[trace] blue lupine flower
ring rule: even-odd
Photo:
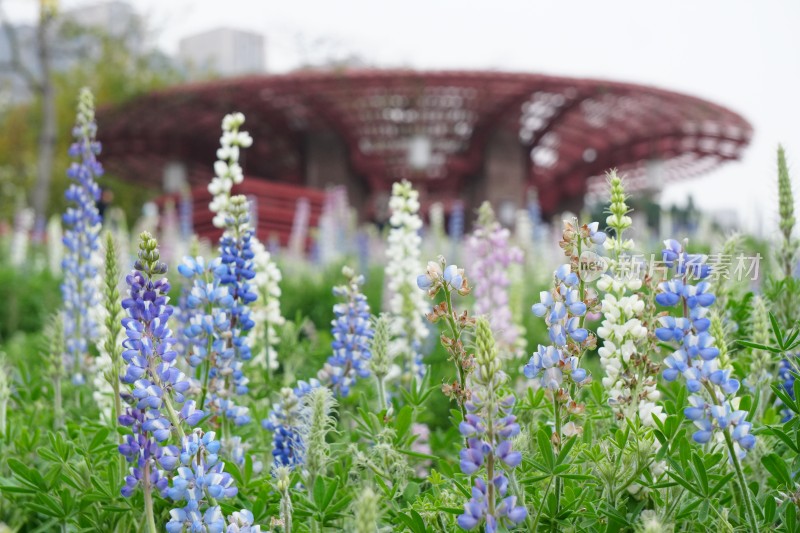
[[[532,312],[538,316],[544,316],[548,327],[548,333],[552,346],[539,346],[538,351],[533,354],[524,369],[525,375],[530,379],[538,379],[541,386],[553,389],[559,389],[566,378],[577,384],[583,384],[588,378],[586,371],[578,367],[578,359],[567,355],[565,349],[570,339],[579,344],[586,342],[589,337],[589,331],[581,326],[581,317],[587,313],[587,306],[581,299],[577,287],[580,281],[570,264],[563,264],[554,272],[555,288],[551,291],[541,291],[540,302],[532,306]]]
[[[797,357],[791,354],[787,354],[787,358],[781,360],[779,364],[778,375],[781,381],[781,386],[786,393],[793,399],[795,399],[794,385],[795,377],[794,372],[797,372],[789,359]],[[782,418],[782,422],[786,422],[790,420],[793,415],[791,410],[785,407],[781,410]]]
[[[547,346],[539,345],[538,351],[534,353],[523,369],[525,376],[531,379],[538,379],[541,387],[557,390],[561,387],[565,379],[569,379],[577,385],[583,384],[589,376],[584,369],[578,367],[578,358],[566,356],[564,352],[555,346]]]
[[[172,486],[165,490],[165,496],[175,501],[185,501],[184,507],[170,510],[171,519],[166,526],[169,532],[183,532],[185,527],[190,531],[223,531],[225,526],[223,517],[218,506],[214,505],[208,507],[204,513],[200,510],[210,503],[220,499],[235,497],[238,491],[230,474],[223,471],[224,463],[219,460],[220,441],[216,440],[214,432],[203,432],[198,429],[184,437],[179,457],[181,465],[172,479]]]
[[[590,234],[589,239],[595,244],[600,245],[604,243],[607,237],[607,236],[603,231],[598,231],[599,223],[597,222],[592,222],[587,225]]]
[[[67,362],[72,368],[74,384],[84,383],[83,368],[89,344],[99,336],[99,325],[89,310],[98,305],[100,296],[97,285],[98,273],[90,258],[100,249],[99,238],[101,220],[96,204],[100,196],[100,189],[95,180],[104,173],[96,157],[101,151],[100,143],[95,140],[97,127],[94,121],[94,107],[92,93],[84,87],[80,95],[76,125],[73,130],[74,142],[69,149],[69,156],[79,158],[79,162],[73,162],[67,172],[70,182],[65,194],[69,206],[63,216],[63,221],[66,228],[63,240],[65,252],[62,264],[64,276],[61,287],[64,304],[64,331]]]
[[[229,517],[230,524],[228,526],[226,533],[260,533],[260,526],[254,525],[254,515],[249,510],[243,509],[243,510],[234,512]]]
[[[175,428],[161,410],[166,405],[167,411],[171,410],[172,401],[184,403],[184,394],[190,386],[184,374],[172,365],[178,355],[172,348],[175,340],[168,326],[168,320],[174,310],[168,303],[169,282],[162,276],[168,268],[159,259],[157,242],[145,231],[141,236],[139,255],[133,270],[126,278],[128,286],[128,297],[122,301],[122,307],[129,315],[121,321],[127,336],[123,343],[122,359],[128,364],[120,381],[133,386],[131,390],[122,394],[126,402],[136,406],[119,416],[120,425],[131,427],[132,433],[118,449],[133,466],[122,490],[124,496],[130,496],[137,484],[147,477],[153,486],[163,491],[156,467],[170,468],[175,466],[173,449],[160,447],[160,443],[168,439]],[[178,414],[167,412],[169,416],[177,417],[176,422],[197,423],[204,415],[192,402],[186,402]]]
[[[281,401],[273,405],[268,418],[262,421],[262,427],[273,432],[273,450],[274,466],[286,466],[293,467],[304,462],[304,439],[303,430],[305,426],[302,419],[301,404],[302,398],[312,390],[321,386],[319,380],[313,379],[308,381],[299,381],[294,389],[284,388],[280,391]]]
[[[369,345],[374,333],[371,321],[370,309],[365,296],[360,291],[360,287],[364,282],[363,276],[357,276],[347,267],[342,271],[348,279],[347,284],[334,288],[334,294],[346,300],[333,307],[335,318],[332,322],[332,330],[333,340],[331,346],[333,351],[324,370],[334,390],[346,397],[357,378],[367,378],[370,374],[368,362],[371,356]]]
[[[196,504],[192,503],[187,504],[184,508],[178,508],[170,510],[170,519],[166,524],[166,529],[168,533],[182,533],[186,531],[194,532],[223,533],[225,529],[224,519],[221,510],[219,506],[209,507],[203,514],[198,510]]]
[[[247,408],[236,404],[232,397],[247,394],[249,381],[243,370],[243,363],[251,359],[251,352],[246,333],[255,325],[250,316],[249,304],[256,300],[257,296],[251,281],[255,275],[253,260],[254,256],[250,243],[253,233],[249,223],[249,209],[246,198],[240,195],[231,198],[225,220],[226,228],[220,241],[220,258],[211,262],[204,268],[202,261],[187,259],[179,270],[181,274],[193,280],[194,284],[188,302],[190,306],[205,308],[206,312],[195,315],[187,331],[187,336],[200,336],[206,340],[206,347],[196,346],[193,354],[189,359],[190,364],[199,365],[205,358],[210,358],[211,364],[208,370],[208,395],[205,407],[215,415],[234,420],[235,425],[242,425],[251,421]],[[214,354],[206,354],[209,340]]]
[[[656,329],[655,334],[661,341],[677,343],[678,348],[664,360],[664,378],[671,382],[683,375],[688,390],[693,393],[689,398],[690,405],[684,409],[684,414],[698,429],[691,435],[694,441],[703,445],[711,440],[715,431],[728,431],[738,447],[737,455],[741,457],[755,445],[755,439],[750,433],[751,424],[745,421],[746,412],[732,409],[729,397],[735,394],[740,386],[739,381],[731,377],[731,368],[719,368],[719,350],[715,345],[715,338],[708,332],[710,321],[707,317],[708,309],[715,301],[715,297],[710,291],[710,284],[701,281],[695,285],[688,282],[690,277],[705,278],[711,273],[704,256],[686,254],[679,242],[667,239],[663,253],[664,262],[676,272],[675,278],[660,284],[656,300],[660,305],[673,306],[683,302],[684,314],[689,316],[677,318],[667,316],[659,318],[661,327]],[[704,391],[711,399],[703,396]]]

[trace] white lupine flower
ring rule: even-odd
[[[604,319],[597,331],[598,336],[604,341],[598,352],[605,375],[601,382],[608,392],[609,402],[619,419],[633,419],[638,416],[644,426],[654,426],[653,415],[663,421],[666,416],[662,407],[654,404],[659,399],[653,367],[647,358],[648,332],[641,321],[645,311],[645,302],[636,294],[629,294],[642,288],[642,280],[631,271],[616,275],[615,270],[622,260],[631,261],[625,254],[634,248],[634,241],[621,236],[632,224],[631,218],[627,216],[628,208],[624,201],[625,196],[620,179],[612,172],[611,179],[612,197],[611,214],[606,222],[614,229],[614,236],[609,236],[603,245],[611,252],[611,270],[597,281],[597,288],[604,294],[601,306]]]
[[[423,292],[418,289],[416,282],[417,276],[424,270],[420,257],[421,238],[418,233],[422,226],[422,221],[418,215],[419,207],[418,192],[414,190],[408,181],[393,184],[392,195],[389,204],[391,211],[390,223],[392,227],[387,239],[388,245],[386,252],[388,262],[386,270],[388,301],[388,310],[390,317],[390,330],[394,339],[390,346],[391,357],[403,356],[407,379],[422,373],[422,368],[420,352],[421,344],[428,334],[428,329],[423,318],[428,310]]]
[[[280,301],[281,291],[279,284],[282,278],[281,272],[261,242],[252,237],[251,246],[254,256],[253,260],[255,271],[253,282],[257,289],[258,298],[251,306],[251,317],[255,324],[248,334],[251,347],[255,347],[252,360],[263,368],[274,370],[278,368],[277,352],[275,348],[279,341],[278,328],[284,325],[285,320],[280,311]]]
[[[252,139],[249,134],[238,129],[244,122],[244,115],[240,113],[234,113],[225,116],[222,121],[223,134],[220,139],[221,146],[217,151],[218,160],[214,165],[214,171],[215,175],[208,187],[209,192],[214,196],[208,208],[215,214],[213,221],[215,227],[224,228],[226,218],[230,203],[230,193],[233,185],[241,183],[244,177],[242,169],[238,162],[240,154],[240,147],[245,148],[252,145]]]

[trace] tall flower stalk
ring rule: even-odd
[[[421,265],[420,254],[421,239],[418,233],[423,225],[418,213],[420,208],[418,193],[407,180],[393,185],[389,206],[391,211],[390,223],[391,227],[388,237],[386,276],[389,296],[388,311],[392,319],[392,332],[395,339],[393,346],[393,357],[403,357],[404,380],[410,382],[413,377],[420,377],[424,372],[421,349],[423,340],[428,336],[428,330],[423,320],[426,310],[426,305],[422,295],[415,287],[415,281]]]
[[[363,276],[357,274],[349,267],[344,267],[342,273],[347,282],[333,289],[334,294],[345,301],[335,304],[333,309],[335,317],[332,323],[332,341],[331,346],[333,353],[318,375],[320,382],[329,382],[333,390],[342,397],[346,397],[358,378],[367,378],[370,374],[369,361],[371,357],[370,342],[374,334],[371,321],[370,309],[366,298],[360,288],[364,281]]]
[[[71,368],[72,378],[75,383],[83,383],[85,379],[84,360],[88,353],[88,345],[99,337],[98,325],[89,311],[99,303],[99,293],[97,285],[97,269],[92,259],[99,247],[100,216],[96,206],[100,196],[100,189],[95,180],[104,172],[96,157],[101,151],[100,143],[95,140],[97,128],[95,121],[93,96],[89,89],[83,88],[80,93],[76,125],[73,130],[74,141],[69,150],[69,155],[79,160],[72,163],[67,172],[70,182],[65,194],[69,206],[62,217],[66,229],[63,240],[66,250],[62,264],[64,276],[61,288],[64,302],[64,330],[67,354]]]
[[[626,254],[634,248],[634,240],[625,238],[625,232],[632,225],[622,181],[615,171],[611,171],[608,176],[611,200],[607,225],[614,230],[614,235],[607,238],[604,245],[609,254],[609,270],[598,280],[597,288],[605,293],[601,303],[604,320],[597,333],[603,340],[603,345],[598,351],[605,374],[602,380],[603,385],[608,391],[608,401],[618,420],[634,420],[637,416],[643,425],[654,427],[653,415],[663,421],[666,415],[656,403],[660,398],[656,380],[659,369],[657,364],[648,357],[655,348],[645,323],[645,302],[642,295],[633,292],[642,289],[642,281],[638,275],[638,265],[634,265],[630,256]]]
[[[584,406],[577,401],[577,388],[590,382],[591,378],[586,370],[579,366],[584,351],[597,345],[593,334],[584,327],[585,316],[588,312],[597,310],[598,304],[595,294],[588,288],[579,267],[583,252],[595,244],[602,244],[607,236],[598,230],[598,223],[579,225],[575,222],[565,221],[563,236],[559,244],[571,262],[560,266],[554,273],[552,290],[540,292],[540,302],[532,306],[533,314],[545,318],[551,345],[546,346],[540,345],[523,369],[526,377],[533,380],[536,385],[545,388],[546,396],[553,404],[554,431],[551,439],[556,456],[560,452],[564,438],[580,433],[583,429],[573,421],[568,421],[571,414],[583,413]],[[561,480],[557,476],[554,489],[556,509],[559,510],[562,487]]]
[[[253,260],[255,274],[253,281],[258,298],[252,305],[252,318],[254,325],[249,334],[249,341],[254,350],[253,361],[265,369],[268,381],[272,378],[272,374],[278,367],[278,356],[276,348],[280,340],[279,330],[285,323],[285,319],[281,314],[280,305],[282,273],[270,254],[261,242],[253,236],[250,241],[254,256]]]
[[[478,223],[476,228],[467,240],[467,246],[472,262],[470,270],[474,285],[474,300],[473,316],[485,315],[489,319],[501,357],[510,358],[516,355],[520,333],[518,325],[514,323],[509,296],[510,281],[508,272],[513,264],[523,264],[523,255],[520,249],[510,244],[510,232],[497,221],[489,202],[484,202],[479,209]]]
[[[381,314],[374,322],[374,332],[370,346],[370,351],[372,356],[370,362],[370,368],[375,378],[380,411],[387,410],[387,398],[385,385],[385,381],[391,369],[391,359],[389,353],[389,343],[390,339],[389,326],[389,320],[385,314]]]
[[[467,416],[459,425],[459,430],[467,440],[467,447],[460,452],[460,466],[463,473],[475,477],[471,498],[464,506],[465,512],[457,517],[457,522],[461,528],[471,530],[484,523],[486,532],[490,533],[521,522],[527,515],[526,507],[517,505],[515,494],[507,496],[509,482],[507,476],[522,460],[520,452],[512,450],[511,439],[519,433],[520,429],[512,412],[516,397],[503,389],[507,377],[502,369],[489,322],[482,317],[477,320],[476,331],[476,369],[471,378],[473,391],[472,397],[466,404]]]
[[[106,243],[104,306],[106,312],[105,327],[105,336],[103,346],[103,350],[110,359],[110,367],[104,377],[113,391],[114,405],[112,418],[115,422],[122,413],[122,407],[120,393],[120,376],[122,365],[121,349],[119,341],[121,333],[120,317],[122,312],[119,289],[119,270],[117,264],[117,251],[112,234],[109,231],[106,235]],[[121,444],[123,435],[118,435]]]
[[[243,113],[234,113],[224,116],[222,123],[222,135],[220,139],[220,146],[216,154],[218,159],[214,165],[215,175],[208,187],[209,192],[214,196],[209,206],[210,210],[214,213],[213,223],[217,228],[227,228],[227,216],[230,207],[231,191],[233,185],[242,183],[244,177],[243,170],[239,164],[240,150],[252,146],[252,139],[248,133],[239,130],[245,121]]]
[[[122,491],[123,496],[130,496],[139,485],[144,493],[146,523],[149,531],[156,532],[152,496],[154,490],[165,491],[167,486],[167,479],[159,469],[172,470],[177,466],[177,450],[175,446],[163,445],[173,433],[182,440],[184,436],[181,419],[191,427],[203,417],[203,412],[194,409],[194,400],[184,401],[184,394],[190,386],[183,374],[173,364],[177,356],[172,347],[175,342],[168,324],[173,309],[168,303],[169,282],[162,275],[168,270],[166,264],[160,261],[156,240],[146,231],[140,237],[139,253],[132,272],[126,278],[129,296],[121,302],[127,316],[122,322],[126,335],[123,345],[122,357],[127,364],[122,382],[131,386],[122,397],[132,405],[127,412],[119,416],[120,425],[131,427],[132,431],[118,449],[132,466]],[[184,403],[179,415],[173,403]]]
[[[673,278],[660,284],[656,302],[665,307],[681,306],[681,317],[664,316],[659,319],[661,327],[654,333],[664,342],[675,341],[678,349],[665,359],[664,379],[672,382],[682,375],[691,394],[684,414],[697,428],[692,437],[696,443],[707,444],[717,433],[725,441],[736,477],[738,493],[744,517],[752,532],[759,531],[752,500],[740,462],[747,451],[755,446],[756,440],[750,432],[752,425],[746,419],[747,411],[737,409],[739,399],[735,397],[740,385],[738,380],[731,378],[731,368],[720,368],[718,359],[719,351],[709,331],[711,322],[707,315],[715,300],[707,281],[702,281],[710,275],[710,267],[705,262],[705,256],[687,253],[682,244],[674,240],[666,240],[663,255],[664,263],[675,272]]]
[[[438,262],[429,262],[425,274],[417,276],[417,284],[420,289],[427,291],[428,296],[433,299],[442,291],[443,299],[426,315],[428,320],[434,324],[440,320],[444,320],[448,327],[447,331],[442,333],[440,337],[443,346],[449,355],[448,359],[455,364],[457,372],[457,379],[451,383],[443,385],[443,393],[458,403],[464,420],[466,416],[466,403],[471,395],[467,379],[474,367],[474,358],[466,351],[464,335],[475,326],[475,320],[465,311],[460,314],[453,307],[453,295],[467,296],[471,290],[463,269],[459,269],[455,264],[447,265],[445,259],[440,255]]]

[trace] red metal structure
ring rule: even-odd
[[[615,167],[628,175],[630,189],[648,186],[648,169],[658,166],[658,183],[689,177],[739,157],[751,138],[752,128],[740,115],[711,102],[666,90],[620,82],[501,72],[428,72],[404,70],[364,70],[328,72],[300,72],[283,75],[250,77],[179,86],[147,95],[99,114],[99,126],[106,150],[102,159],[109,170],[144,185],[159,186],[165,163],[180,161],[192,186],[209,183],[222,115],[241,110],[248,117],[245,127],[256,140],[241,161],[249,179],[262,179],[321,189],[326,184],[346,184],[353,204],[362,208],[364,218],[376,216],[393,181],[409,178],[420,189],[423,203],[460,197],[472,207],[485,198],[524,205],[526,190],[535,187],[545,216],[566,208],[576,209],[608,168]],[[421,137],[426,159],[423,167],[410,163],[408,146]]]

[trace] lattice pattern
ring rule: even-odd
[[[483,171],[483,160],[489,136],[503,127],[517,133],[521,146],[529,155],[529,185],[537,188],[545,215],[592,191],[605,169],[615,167],[629,174],[634,187],[649,187],[648,170],[657,167],[660,181],[679,179],[702,173],[725,161],[739,159],[753,132],[749,124],[736,113],[708,101],[650,87],[604,81],[493,72],[366,71],[300,72],[287,75],[255,77],[183,86],[148,95],[118,108],[99,113],[106,149],[104,160],[111,169],[138,181],[160,180],[160,165],[173,158],[185,161],[193,168],[211,168],[220,117],[235,109],[248,116],[248,129],[256,141],[244,162],[249,174],[286,182],[303,183],[305,134],[330,129],[346,144],[351,170],[368,184],[372,194],[387,190],[393,180],[409,178],[422,188],[453,191]],[[409,144],[426,154],[429,164],[419,169],[409,155]]]

